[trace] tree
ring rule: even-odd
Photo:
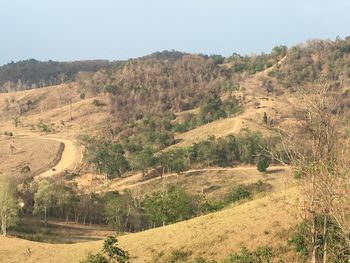
[[[194,213],[194,204],[192,196],[188,194],[183,190],[178,187],[174,186],[169,186],[167,190],[155,192],[145,198],[144,205],[145,211],[151,223],[158,226],[181,221],[191,218]]]
[[[89,254],[86,259],[82,260],[81,263],[111,263],[116,262],[121,263],[125,263],[129,262],[130,258],[129,253],[123,249],[118,246],[118,239],[114,236],[108,236],[104,241],[102,249],[102,251],[96,254]]]
[[[7,234],[7,228],[16,221],[17,217],[18,209],[16,197],[16,184],[10,178],[2,176],[0,176],[0,211],[1,229],[2,235],[6,236]]]
[[[266,172],[267,168],[269,167],[269,163],[266,157],[263,157],[259,159],[257,165],[257,170],[260,172]]]
[[[348,252],[350,248],[350,210],[349,206],[350,200],[350,186],[349,136],[343,132],[344,115],[337,96],[335,96],[328,83],[324,83],[303,90],[301,95],[305,98],[305,102],[299,105],[302,114],[300,130],[285,137],[286,150],[296,171],[300,171],[301,181],[302,209],[300,213],[305,225],[304,238],[306,249],[310,262],[344,262],[348,260]],[[337,237],[338,243],[336,250],[330,250],[331,239],[330,232],[334,227],[338,229]]]
[[[44,213],[44,222],[46,228],[47,226],[47,216],[48,210],[52,204],[54,199],[54,186],[47,180],[43,180],[38,183],[38,188],[34,196],[34,211],[32,211],[36,214],[42,212]]]
[[[56,204],[59,209],[59,213],[65,215],[65,219],[67,223],[72,212],[73,210],[74,212],[75,218],[75,222],[79,221],[78,220],[77,212],[78,206],[80,199],[76,192],[77,192],[76,185],[74,184],[67,184],[62,182],[60,183],[55,183],[53,198],[55,200]]]
[[[205,124],[213,121],[218,119],[227,117],[227,115],[224,110],[223,104],[220,98],[217,94],[215,94],[210,97],[209,97],[205,103],[200,109],[199,117],[202,124]]]
[[[12,119],[13,124],[16,128],[17,127],[21,124],[20,116],[13,116]]]
[[[85,160],[89,163],[93,165],[97,168],[98,172],[105,175],[105,180],[106,180],[113,176],[120,176],[129,169],[129,163],[125,157],[125,153],[123,148],[120,144],[112,142],[107,140],[95,138],[86,138],[87,149],[84,155]]]
[[[155,161],[155,158],[153,157],[154,151],[151,147],[145,147],[141,152],[134,154],[132,158],[133,160],[133,164],[134,168],[141,170],[143,175],[146,173],[147,169],[148,168],[154,165]]]
[[[263,122],[266,126],[268,123],[268,117],[266,112],[264,112],[263,118]]]

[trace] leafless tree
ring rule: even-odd
[[[333,255],[329,255],[329,227],[331,222],[341,229],[337,233],[346,245],[343,250],[350,250],[350,209],[350,181],[348,137],[344,131],[344,119],[343,110],[339,103],[339,99],[327,82],[313,87],[303,89],[299,95],[304,99],[297,104],[299,124],[298,131],[293,131],[293,134],[284,133],[283,144],[290,163],[301,175],[301,184],[300,215],[309,228],[307,238],[310,249],[310,262],[330,262]],[[319,227],[320,218],[322,220],[321,227]]]

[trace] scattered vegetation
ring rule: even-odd
[[[128,252],[118,246],[117,242],[118,242],[117,238],[114,236],[110,236],[105,239],[103,244],[102,251],[96,254],[88,254],[87,258],[81,261],[81,263],[114,263],[112,262],[126,263],[130,261],[130,257]]]
[[[269,164],[267,153],[263,150],[266,143],[260,132],[254,132],[247,129],[243,130],[237,136],[231,135],[224,138],[216,139],[210,136],[208,140],[193,144],[191,147],[177,148],[155,154],[155,153],[169,144],[172,139],[171,133],[159,131],[155,128],[149,130],[145,128],[142,132],[124,139],[119,144],[112,141],[84,136],[81,139],[87,147],[84,160],[95,167],[100,174],[105,174],[107,179],[122,175],[125,172],[129,170],[140,170],[145,174],[148,170],[155,169],[160,169],[162,174],[165,172],[173,172],[180,173],[192,167],[209,167],[213,166],[228,167],[240,163],[257,164],[262,171],[266,171]]]
[[[37,125],[38,130],[42,132],[49,133],[53,132],[54,130],[54,128],[52,124],[48,125],[50,124],[46,124],[41,120]]]

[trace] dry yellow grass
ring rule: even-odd
[[[297,222],[297,218],[293,212],[293,206],[298,195],[297,187],[290,189],[235,206],[222,211],[175,224],[142,232],[119,237],[121,246],[129,251],[132,257],[132,262],[155,262],[155,258],[159,258],[159,262],[164,262],[168,254],[174,249],[185,249],[192,252],[192,258],[200,255],[215,259],[223,259],[231,252],[239,250],[243,245],[253,249],[262,246],[268,246],[277,247],[285,244],[286,237],[284,231]],[[102,241],[75,244],[59,245],[39,243],[11,238],[0,237],[0,262],[8,263],[15,262],[69,263],[78,262],[89,252],[96,252],[101,248]],[[160,259],[158,253],[165,253]],[[27,253],[28,247],[32,253]]]
[[[0,123],[3,131],[11,131],[17,133],[32,132],[40,132],[32,129],[40,122],[50,125],[54,128],[54,133],[58,133],[66,137],[74,137],[79,134],[86,133],[98,133],[101,127],[109,115],[109,110],[107,106],[102,106],[98,107],[92,104],[94,98],[106,103],[107,98],[103,97],[90,97],[82,100],[79,96],[78,88],[73,84],[71,88],[67,85],[62,85],[24,91],[11,93],[4,93],[0,94]],[[20,116],[21,125],[17,129],[12,123],[11,118],[15,116],[19,116],[19,107],[25,107],[28,100],[33,102],[32,110]],[[69,98],[72,98],[72,112],[73,120],[70,119],[70,111]]]
[[[48,165],[54,160],[58,152],[59,147],[60,143],[54,140],[35,137],[31,138],[21,136],[19,137],[0,137],[0,173],[11,175],[20,175],[21,169],[25,166],[29,166],[31,170],[31,173],[33,173],[44,168],[49,169]],[[11,144],[14,148],[13,153],[11,152],[10,148]]]
[[[222,200],[233,186],[240,184],[251,184],[259,181],[270,184],[274,193],[290,187],[296,183],[291,177],[289,168],[284,166],[278,166],[270,167],[267,174],[263,174],[257,171],[256,166],[239,166],[241,167],[229,168],[216,168],[192,170],[183,173],[179,175],[175,174],[166,174],[162,177],[158,177],[150,180],[143,180],[142,175],[138,174],[133,176],[113,181],[109,184],[108,189],[121,191],[126,189],[130,190],[136,195],[140,195],[142,196],[159,190],[166,185],[177,185],[184,189],[189,193],[196,194],[205,193],[209,199],[213,199]]]
[[[286,204],[294,204],[298,193],[297,188],[288,188],[288,183],[277,173],[271,175],[276,191],[281,191],[219,212],[176,224],[120,237],[121,246],[127,249],[133,257],[133,262],[154,262],[160,252],[165,252],[158,262],[163,262],[172,249],[186,249],[192,252],[192,258],[199,255],[215,259],[221,259],[227,256],[230,252],[239,250],[244,245],[253,248],[260,246],[267,245],[276,247],[285,243],[286,236],[281,236],[281,232],[298,222],[292,207]],[[94,134],[99,132],[108,115],[108,107],[97,107],[91,104],[94,98],[80,100],[77,88],[73,87],[73,120],[69,120],[69,106],[67,101],[69,90],[68,86],[60,86],[7,94],[0,94],[0,123],[3,130],[28,133],[32,124],[36,124],[41,120],[45,123],[53,123],[56,130],[54,137],[72,138],[79,134],[84,133]],[[242,83],[245,89],[237,92],[236,95],[241,97],[244,104],[244,113],[233,118],[224,119],[202,126],[176,137],[182,140],[177,146],[185,146],[201,140],[205,140],[209,136],[222,137],[232,133],[237,133],[243,128],[262,131],[265,135],[271,132],[261,125],[264,112],[276,120],[290,115],[291,107],[287,96],[271,97],[261,86],[260,78],[266,76],[266,71]],[[0,262],[78,262],[89,252],[95,252],[100,249],[102,241],[77,244],[59,245],[39,243],[16,239],[0,237]],[[188,190],[197,191],[205,185],[206,181],[211,184],[221,184],[223,193],[230,184],[239,182],[248,183],[260,178],[259,174],[248,171],[232,174],[228,171],[221,173],[205,172],[199,179],[192,177],[183,178],[183,184],[192,184]],[[18,105],[22,105],[31,99],[36,105],[34,110],[22,117],[23,127],[14,128],[9,118],[17,113]],[[132,182],[133,178],[123,183],[117,183],[115,189],[135,188],[152,190],[158,182],[157,180],[145,183]],[[31,144],[31,149],[40,149],[50,146],[47,139],[42,147]],[[165,181],[171,183],[179,179],[175,176],[169,176]],[[39,161],[50,159],[38,156],[34,158]],[[26,253],[29,247],[31,253]]]

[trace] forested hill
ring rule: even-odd
[[[312,40],[291,48],[284,46],[275,46],[270,53],[263,53],[256,55],[243,56],[235,53],[227,58],[220,55],[194,55],[173,50],[158,52],[139,58],[122,61],[94,60],[67,62],[59,62],[53,61],[41,62],[34,59],[10,63],[0,67],[0,92],[17,91],[55,85],[70,81],[83,82],[89,82],[94,89],[100,90],[108,86],[115,86],[119,91],[121,86],[131,90],[145,85],[152,89],[156,86],[162,86],[163,91],[170,87],[198,86],[196,90],[203,87],[203,83],[212,82],[222,78],[229,80],[238,80],[275,66],[269,73],[269,77],[288,90],[293,90],[299,87],[321,81],[325,78],[331,81],[335,86],[342,87],[350,86],[350,37],[343,39],[338,38],[334,41],[326,40]],[[183,84],[179,79],[188,76],[187,80]]]
[[[0,92],[16,91],[42,87],[47,86],[57,85],[67,81],[73,81],[78,73],[79,72],[84,71],[95,72],[104,69],[109,69],[120,62],[112,62],[105,60],[93,60],[69,62],[60,62],[52,61],[42,62],[34,59],[20,61],[16,63],[12,62],[0,67]]]
[[[168,51],[156,52],[143,57],[126,61],[91,60],[66,62],[48,61],[40,61],[32,59],[9,63],[0,67],[0,92],[7,92],[16,91],[39,88],[49,86],[58,85],[67,82],[74,81],[82,78],[78,76],[80,72],[84,72],[95,73],[102,70],[110,70],[115,67],[116,69],[129,61],[139,60],[143,61],[152,60],[167,61],[172,63],[182,58],[185,54],[181,52],[172,50],[173,51]]]

